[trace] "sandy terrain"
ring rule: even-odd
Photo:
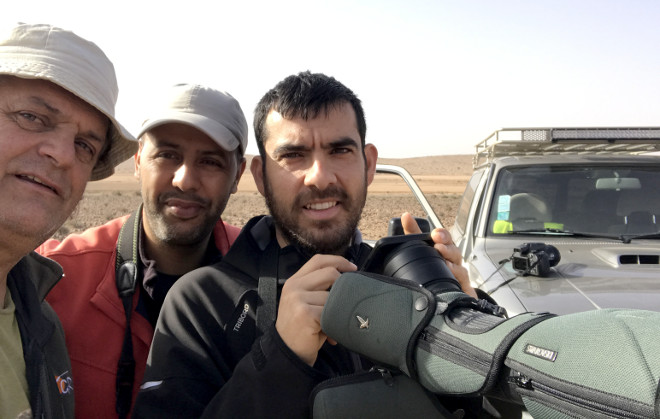
[[[452,225],[460,197],[472,171],[470,155],[455,155],[400,159],[379,159],[379,163],[399,165],[405,168],[411,173],[440,218],[446,227]],[[133,164],[132,159],[119,166],[113,176],[104,180],[90,183],[77,211],[54,236],[60,239],[71,232],[78,232],[92,226],[101,224],[111,219],[135,210],[141,201],[138,182],[133,176]],[[391,217],[400,216],[403,211],[408,211],[418,216],[424,215],[421,207],[412,196],[404,182],[394,175],[378,175],[369,189],[369,195],[360,226],[365,237],[377,238],[386,234],[387,222]],[[239,192],[231,197],[223,216],[224,220],[235,225],[242,225],[253,216],[267,213],[267,209],[260,194],[258,194],[251,175],[247,169],[239,185]]]

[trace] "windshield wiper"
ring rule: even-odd
[[[604,238],[621,241],[625,243],[628,239],[621,235],[615,235],[599,234],[582,232],[565,230],[554,228],[547,228],[543,229],[537,228],[538,229],[516,230],[509,231],[509,234],[541,234],[548,233],[567,236],[575,237],[598,238]]]
[[[631,240],[640,239],[660,239],[660,232],[656,232],[652,233],[648,233],[635,235],[627,236],[629,235],[622,235],[622,237],[625,237],[624,242],[628,244]]]

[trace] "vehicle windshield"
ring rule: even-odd
[[[614,237],[652,234],[660,231],[660,167],[636,165],[606,166],[601,165],[555,166],[551,165],[507,168],[500,171],[496,186],[496,191],[489,213],[488,235],[528,234],[537,232],[544,235],[572,233],[608,237]]]

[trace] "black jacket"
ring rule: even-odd
[[[324,345],[313,369],[302,361],[283,343],[274,326],[274,317],[269,319],[262,335],[256,323],[259,279],[265,272],[278,277],[278,297],[284,280],[297,271],[310,258],[292,246],[279,249],[270,217],[258,217],[249,221],[227,255],[219,264],[198,269],[182,277],[168,293],[156,329],[142,388],[138,396],[134,410],[134,417],[281,417],[292,418],[309,416],[309,396],[316,384],[333,376],[347,374],[362,368],[363,360],[339,346]],[[352,247],[355,262],[369,253],[370,247],[364,243]]]
[[[16,315],[22,342],[32,413],[34,418],[74,418],[74,389],[71,377],[71,367],[61,324],[52,308],[43,298],[62,276],[62,268],[56,263],[33,252],[20,260],[18,264],[9,272],[7,284],[16,308]]]

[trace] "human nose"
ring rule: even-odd
[[[55,166],[62,168],[71,166],[75,159],[76,153],[75,134],[65,129],[60,129],[49,132],[44,140],[40,143],[39,150],[40,154],[47,157],[54,162]]]
[[[313,186],[320,190],[324,190],[330,185],[336,183],[336,176],[332,168],[331,164],[322,160],[317,158],[313,162],[306,174],[305,179],[305,186]]]
[[[174,174],[174,177],[172,183],[175,187],[183,191],[188,190],[195,189],[197,185],[197,179],[193,168],[189,164],[183,163],[177,169]]]

